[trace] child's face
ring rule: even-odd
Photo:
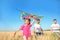
[[[29,24],[31,22],[29,20],[25,20],[25,24]]]
[[[52,22],[55,24],[58,22],[56,20]]]
[[[39,24],[41,22],[39,21],[35,21]]]

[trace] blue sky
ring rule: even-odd
[[[0,30],[18,30],[20,26],[24,23],[24,21],[20,19],[20,12],[23,11],[30,12],[28,13],[34,14],[40,16],[44,16],[43,20],[42,18],[41,21],[41,25],[43,29],[50,29],[50,25],[52,24],[52,20],[54,19],[58,19],[57,20],[60,25],[60,18],[59,20],[60,16],[60,4],[59,6],[60,2],[59,0],[0,0]],[[30,28],[33,29],[33,28],[34,27]]]

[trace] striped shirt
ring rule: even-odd
[[[53,32],[60,32],[60,28],[59,24],[52,24],[51,27]]]

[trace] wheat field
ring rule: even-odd
[[[13,37],[14,33],[13,31],[1,31],[0,34],[0,40],[23,40],[22,32],[20,31],[19,33],[18,31],[15,37]],[[28,39],[31,40],[60,40],[59,38],[55,37],[52,35],[51,36],[52,32],[50,31],[44,31],[43,34],[44,35],[36,36],[35,35],[32,31],[31,34],[32,34],[31,38]]]

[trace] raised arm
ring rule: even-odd
[[[35,21],[34,19],[31,23],[31,26]]]

